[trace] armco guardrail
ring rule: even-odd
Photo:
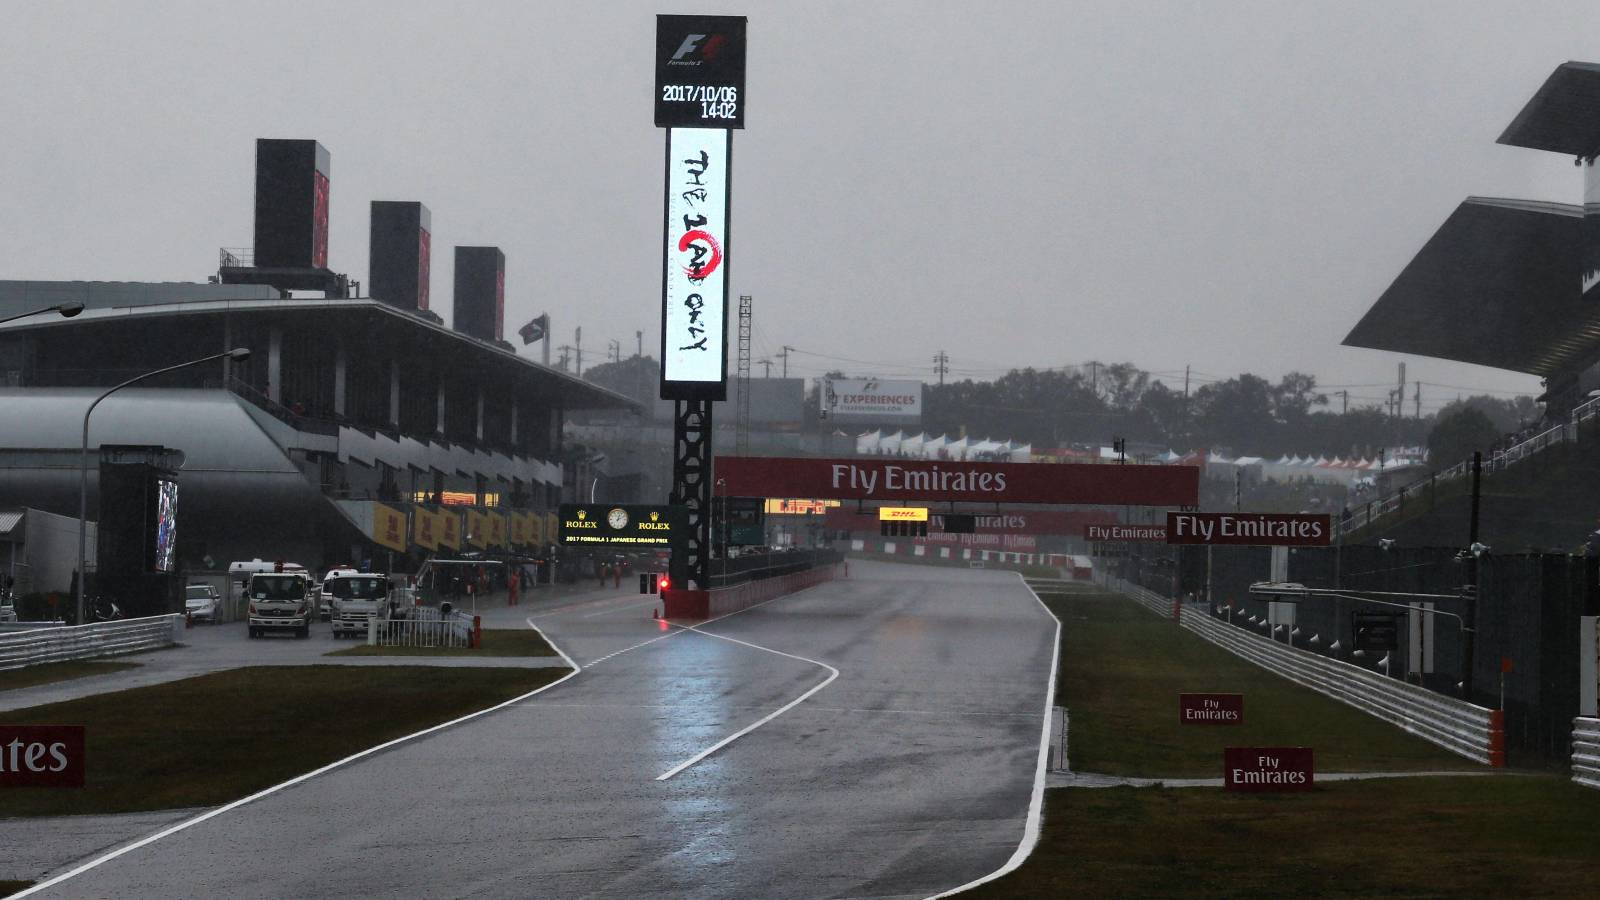
[[[1572,778],[1574,782],[1588,787],[1600,789],[1600,719],[1580,717],[1574,720],[1571,763]]]
[[[1250,633],[1212,618],[1202,606],[1182,606],[1153,592],[1117,578],[1107,578],[1107,586],[1130,597],[1160,615],[1170,617],[1176,615],[1181,625],[1223,648],[1274,673],[1375,716],[1466,758],[1497,767],[1505,765],[1503,713],[1427,690],[1353,665]]]
[[[26,666],[157,649],[178,643],[184,626],[184,615],[171,614],[136,619],[102,622],[78,626],[44,627],[0,635],[0,670],[20,668]]]
[[[727,614],[834,579],[837,571],[843,568],[844,563],[826,565],[800,572],[747,582],[733,587],[714,589],[709,592],[709,615],[713,617]]]

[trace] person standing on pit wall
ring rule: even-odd
[[[599,587],[602,588],[605,586],[606,571],[604,562],[597,557],[595,560],[595,569]]]

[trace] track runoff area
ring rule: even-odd
[[[667,621],[651,617],[652,598],[625,593],[534,614],[522,621],[544,633],[573,665],[574,675],[493,709],[383,746],[173,826],[72,868],[32,889],[42,896],[336,896],[377,894],[471,896],[932,896],[985,880],[1022,862],[1038,836],[1059,624],[1015,573],[856,562],[848,576],[714,619]],[[1030,468],[1083,478],[1076,467],[972,464],[1004,478],[1005,492],[1027,488]],[[731,490],[746,488],[740,460],[724,460],[718,468]],[[1089,467],[1133,478],[1136,467]],[[881,470],[872,492],[894,490]]]

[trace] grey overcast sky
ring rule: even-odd
[[[873,365],[794,354],[790,373],[928,374],[932,353],[946,349],[956,374],[989,377],[1010,366],[1129,360],[1157,372],[1278,375],[1297,368],[1332,386],[1392,383],[1400,356],[1339,347],[1339,341],[1457,204],[1470,194],[1581,202],[1581,177],[1566,157],[1496,145],[1493,140],[1560,61],[1600,58],[1600,21],[1592,4],[1365,2],[1300,3],[826,2],[215,3],[0,2],[0,234],[0,279],[203,280],[216,269],[216,247],[250,245],[255,138],[317,138],[332,152],[331,267],[366,281],[369,200],[423,200],[434,214],[433,304],[448,320],[453,244],[499,244],[508,255],[507,332],[547,309],[561,344],[581,325],[586,364],[600,361],[613,338],[631,355],[637,329],[652,353],[659,322],[663,134],[651,124],[655,12],[743,14],[749,16],[748,128],[735,136],[731,263],[733,292],[754,294],[758,357],[789,346]],[[1538,391],[1537,378],[1413,357],[1408,377],[1439,385]],[[1425,385],[1425,411],[1461,392]],[[1353,387],[1353,397],[1382,397],[1384,387]]]

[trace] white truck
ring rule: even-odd
[[[249,637],[256,638],[270,630],[292,629],[297,637],[304,638],[309,636],[311,623],[316,615],[316,586],[309,574],[301,572],[252,573],[247,584],[248,616]]]
[[[368,632],[368,620],[373,617],[392,619],[405,611],[397,607],[395,588],[388,576],[383,574],[350,572],[330,576],[322,586],[322,595],[330,598],[332,610],[331,621],[333,636],[337,638],[346,635],[361,637]]]

